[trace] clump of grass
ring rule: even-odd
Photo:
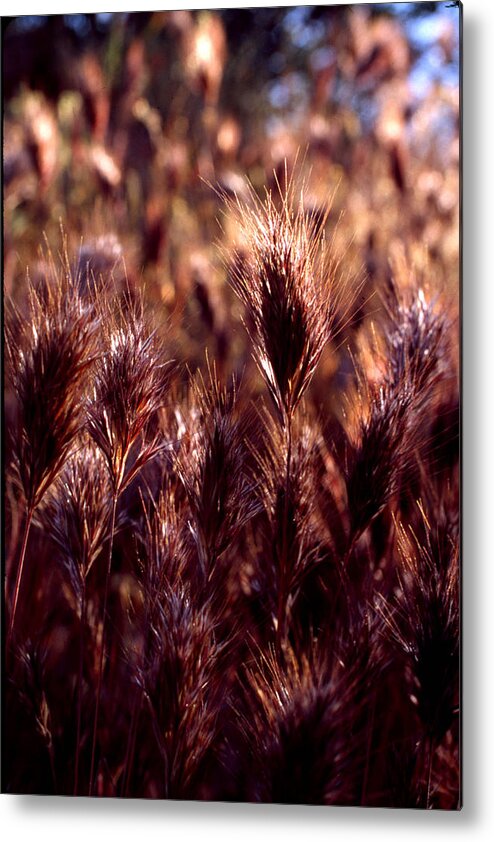
[[[77,729],[75,750],[74,794],[78,794],[79,774],[79,761],[81,742],[82,694],[84,654],[86,645],[88,600],[87,583],[92,567],[103,551],[105,543],[109,538],[112,499],[110,479],[107,466],[101,453],[89,439],[65,464],[43,508],[42,516],[50,536],[56,546],[75,597],[80,625],[79,637],[80,641],[77,686]]]
[[[116,516],[119,497],[148,462],[155,457],[162,447],[151,427],[160,409],[164,406],[170,385],[171,369],[170,361],[164,358],[162,346],[158,343],[156,334],[145,317],[142,303],[132,303],[115,311],[109,310],[107,303],[103,301],[106,315],[102,340],[102,353],[96,362],[93,388],[87,403],[87,430],[106,460],[112,487],[112,498],[106,571],[102,612],[102,632],[93,736],[89,794],[93,788],[95,768],[96,746],[105,642],[106,618]]]
[[[266,465],[264,471],[265,488],[269,490],[270,474],[277,474],[276,500],[272,505],[277,509],[270,521],[275,524],[274,553],[276,570],[277,610],[275,611],[276,638],[278,650],[284,644],[289,596],[296,584],[295,567],[308,567],[308,552],[294,540],[300,531],[302,546],[304,539],[301,524],[295,521],[294,494],[297,486],[293,469],[294,452],[298,444],[292,440],[295,415],[312,380],[327,342],[335,338],[345,294],[349,291],[342,282],[342,274],[325,240],[325,227],[329,214],[329,205],[325,214],[306,212],[303,189],[297,194],[295,178],[289,178],[285,169],[285,183],[283,187],[277,181],[278,194],[266,193],[264,202],[251,193],[251,204],[243,204],[239,200],[229,202],[245,238],[247,254],[243,260],[239,251],[234,252],[232,286],[246,309],[254,357],[273,401],[280,435],[271,447],[272,462],[279,463],[279,454],[283,454],[283,478],[280,485],[279,464]],[[296,553],[307,552],[307,564],[301,559],[295,560]],[[347,309],[357,292],[357,286],[345,304]]]
[[[458,400],[448,304],[413,284],[392,283],[385,304],[368,315],[362,306],[359,327],[348,334],[349,350],[335,343],[360,284],[349,293],[326,239],[327,213],[306,212],[303,193],[285,173],[285,184],[263,198],[228,202],[240,236],[228,259],[261,378],[253,387],[247,376],[225,376],[210,358],[193,373],[172,364],[174,338],[147,314],[142,296],[117,288],[104,242],[80,254],[82,277],[74,277],[67,268],[29,292],[26,319],[10,316],[7,331],[12,404],[15,408],[13,451],[25,521],[9,609],[7,712],[9,723],[7,786],[12,789],[167,798],[231,799],[289,803],[442,807],[458,806],[459,606],[458,583],[458,452],[453,412]],[[28,606],[20,585],[26,558],[33,598],[13,634],[17,605]],[[28,740],[35,742],[37,761],[25,769]],[[11,479],[10,506],[17,505]]]
[[[292,649],[285,649],[283,666],[274,651],[266,655],[261,654],[246,676],[247,711],[243,725],[246,742],[245,757],[249,756],[250,774],[250,799],[264,802],[314,804],[353,804],[357,798],[356,788],[359,751],[358,717],[360,712],[357,700],[357,680],[350,664],[328,663],[313,644],[307,654],[298,657]]]
[[[383,371],[377,382],[369,383],[364,374],[359,381],[356,404],[357,424],[357,439],[352,449],[347,468],[347,490],[351,521],[351,540],[355,541],[400,490],[405,479],[413,474],[413,465],[417,458],[417,452],[426,452],[427,444],[423,431],[427,401],[432,395],[444,365],[447,317],[436,312],[420,288],[414,297],[400,300],[395,289],[395,302],[390,306],[381,364]]]
[[[392,641],[407,658],[410,699],[416,707],[421,723],[424,764],[424,806],[431,808],[432,780],[434,756],[447,732],[451,728],[458,710],[459,698],[459,567],[457,546],[452,542],[447,560],[438,555],[430,537],[427,543],[419,543],[412,530],[399,524],[398,544],[402,565],[399,575],[400,590],[393,602],[381,602],[378,607]],[[424,513],[427,529],[430,536],[431,528]]]
[[[211,756],[218,747],[222,724],[222,714],[228,700],[228,662],[225,642],[220,645],[216,638],[214,621],[210,612],[202,600],[196,601],[189,586],[166,583],[162,590],[149,627],[150,635],[149,645],[144,652],[138,676],[161,762],[158,783],[160,797],[185,799],[201,797],[207,765],[211,763]]]
[[[14,467],[25,499],[25,524],[10,604],[10,615],[7,638],[7,649],[12,638],[29,534],[34,513],[71,453],[84,422],[84,387],[90,366],[94,364],[96,324],[95,314],[80,298],[76,281],[66,268],[58,269],[52,263],[52,271],[37,288],[29,285],[27,318],[15,311],[7,329],[8,372],[11,379],[15,398],[15,416],[13,436]]]

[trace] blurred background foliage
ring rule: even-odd
[[[165,309],[183,342],[183,355],[190,363],[203,359],[203,347],[210,347],[221,367],[242,368],[249,358],[248,342],[239,326],[241,313],[227,285],[228,250],[235,235],[218,193],[245,195],[247,179],[258,190],[273,186],[286,161],[307,184],[306,198],[311,210],[323,209],[330,196],[334,204],[329,223],[336,250],[365,282],[362,308],[376,309],[372,291],[384,288],[390,276],[417,277],[422,283],[458,299],[459,223],[459,10],[449,2],[350,5],[20,17],[3,20],[4,189],[4,289],[16,299],[25,289],[27,265],[34,278],[43,265],[37,252],[44,233],[56,249],[62,222],[71,254],[97,274],[112,271],[118,284],[145,285],[149,301]]]

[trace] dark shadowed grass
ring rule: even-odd
[[[244,763],[249,756],[249,799],[262,802],[316,804],[354,804],[358,801],[357,786],[359,763],[363,761],[362,736],[358,723],[360,708],[357,691],[358,677],[350,664],[334,662],[313,643],[307,654],[298,657],[293,650],[285,648],[283,665],[274,651],[265,655],[261,653],[246,675],[247,712],[243,726],[245,740]]]
[[[422,774],[422,806],[429,808],[433,800],[432,780],[435,754],[448,732],[454,725],[459,703],[459,563],[457,545],[451,541],[447,558],[437,553],[438,547],[430,538],[425,544],[418,543],[413,531],[400,525],[398,531],[398,546],[402,564],[399,574],[400,589],[393,601],[378,602],[378,609],[384,621],[390,640],[405,656],[408,667],[405,676],[409,684],[410,700],[416,708],[421,724]],[[432,532],[424,512],[427,531]]]
[[[349,288],[326,240],[327,213],[311,212],[285,172],[286,183],[264,197],[228,202],[239,235],[227,259],[262,381],[239,380],[223,371],[228,356],[180,371],[171,361],[175,344],[167,319],[151,317],[141,297],[113,277],[114,239],[99,241],[79,253],[79,278],[64,270],[30,288],[25,318],[9,314],[7,332],[15,470],[8,475],[14,597],[6,589],[10,618],[6,711],[9,724],[6,787],[13,791],[316,804],[457,808],[459,800],[459,563],[457,378],[454,348],[454,307],[408,278],[390,282],[386,300],[369,314],[364,306],[347,336],[348,348],[337,347],[360,284]],[[187,360],[187,345],[179,343],[179,359]]]
[[[188,499],[192,516],[189,526],[204,581],[211,581],[227,574],[221,571],[225,554],[234,543],[243,528],[260,507],[254,493],[255,481],[251,475],[248,463],[247,434],[251,415],[248,411],[239,412],[236,379],[225,388],[219,382],[214,368],[209,367],[206,378],[199,372],[192,382],[189,411],[189,423],[181,442],[175,465],[178,476]]]
[[[79,794],[79,759],[81,740],[84,653],[88,645],[86,638],[88,631],[87,605],[88,601],[87,581],[93,565],[103,551],[105,542],[109,540],[112,503],[111,484],[107,466],[102,455],[92,442],[86,441],[65,465],[41,513],[46,529],[56,546],[66,574],[76,600],[79,623],[79,659],[77,675],[77,731],[75,749],[74,794]]]

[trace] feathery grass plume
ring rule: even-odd
[[[128,732],[122,788],[122,795],[127,795],[132,776],[136,749],[136,740],[142,715],[142,704],[144,692],[142,681],[143,662],[155,643],[155,629],[160,620],[162,598],[166,589],[189,583],[193,586],[193,577],[189,562],[189,554],[184,535],[184,527],[190,514],[186,502],[178,497],[171,476],[166,476],[157,500],[142,495],[143,519],[141,528],[137,536],[139,544],[137,573],[142,595],[139,605],[133,606],[136,617],[136,633],[132,647],[127,646],[125,654],[135,686],[130,725]]]
[[[357,440],[351,451],[346,473],[348,502],[351,522],[351,542],[355,541],[384,508],[413,470],[417,450],[424,447],[423,414],[427,400],[431,398],[441,372],[447,323],[445,315],[435,313],[422,290],[418,290],[414,298],[403,303],[397,297],[394,308],[390,312],[392,322],[387,331],[380,363],[383,372],[378,382],[370,382],[365,372],[360,375],[356,399],[357,415]]]
[[[29,713],[37,735],[41,740],[48,759],[49,767],[48,775],[51,776],[51,787],[47,786],[47,794],[57,793],[57,781],[53,732],[53,725],[50,706],[46,691],[47,651],[40,637],[36,639],[27,638],[21,646],[16,647],[15,682],[18,703]],[[10,737],[6,733],[8,746]]]
[[[243,413],[239,412],[236,382],[233,378],[229,388],[221,386],[214,366],[208,364],[207,378],[199,371],[192,384],[189,418],[192,423],[182,440],[175,467],[186,492],[192,516],[189,526],[193,536],[200,565],[205,582],[211,579],[218,580],[219,572],[216,568],[222,555],[233,545],[241,530],[260,508],[253,492],[254,482],[248,471],[248,452],[245,444],[250,421],[250,413],[244,409]]]
[[[267,613],[273,620],[278,648],[284,644],[290,625],[290,618],[294,603],[306,577],[319,561],[319,551],[321,543],[314,520],[316,500],[314,491],[315,485],[314,454],[315,434],[307,419],[301,419],[295,428],[290,446],[279,426],[266,411],[262,419],[263,448],[254,449],[254,457],[259,477],[258,492],[263,508],[263,544],[258,564],[258,574],[263,584],[261,591]],[[287,457],[289,445],[291,450],[289,462]]]
[[[166,583],[162,589],[160,602],[149,629],[151,641],[143,656],[139,680],[143,690],[148,715],[160,754],[159,795],[166,798],[203,798],[208,765],[212,762],[220,742],[228,698],[229,674],[229,655],[227,642],[218,643],[215,634],[215,626],[207,606],[203,601],[198,605],[191,588],[180,584],[172,586]]]
[[[446,395],[436,406],[430,429],[430,444],[427,454],[430,474],[434,479],[439,489],[452,483],[458,485],[459,479],[458,473],[460,453],[460,397],[457,387],[445,389]]]
[[[391,328],[387,337],[387,354],[390,364],[386,377],[390,388],[402,392],[407,388],[413,393],[415,411],[429,395],[431,390],[446,367],[448,330],[451,326],[444,308],[437,310],[432,301],[428,300],[423,289],[419,287],[412,294],[400,293],[395,284],[391,283],[392,302],[388,306],[388,312],[391,323]]]
[[[247,669],[245,687],[247,705],[242,724],[245,743],[243,760],[249,764],[248,799],[261,802],[303,804],[356,804],[358,779],[359,735],[355,726],[360,712],[356,694],[357,677],[351,667],[320,654],[315,643],[307,654],[297,656],[291,647],[284,648],[284,665],[273,650],[266,655],[260,653],[256,664]]]
[[[348,623],[349,595],[349,581],[344,561],[348,549],[349,517],[344,469],[348,443],[346,434],[338,423],[329,425],[309,417],[305,423],[305,435],[311,442],[310,474],[312,487],[310,494],[312,544],[315,550],[314,563],[310,565],[303,583],[298,600],[297,623],[308,629],[319,629],[322,634],[326,628],[334,632],[334,624],[340,621],[343,613]],[[357,606],[360,598],[354,594]],[[335,445],[339,437],[341,447]]]
[[[250,189],[250,202],[226,198],[227,207],[234,217],[246,242],[247,254],[243,254],[239,245],[235,245],[231,267],[231,282],[234,290],[246,309],[249,319],[246,323],[253,345],[255,360],[268,388],[279,416],[284,424],[289,422],[309,385],[326,344],[334,335],[334,325],[345,293],[336,262],[331,256],[325,240],[324,230],[330,210],[329,206],[323,215],[307,213],[304,208],[304,185],[298,196],[294,176],[289,177],[285,169],[285,186],[278,185],[278,196],[267,191],[263,202]]]
[[[180,499],[170,478],[166,476],[157,500],[143,498],[144,519],[141,532],[139,536],[143,551],[139,555],[139,567],[138,574],[143,593],[143,600],[148,616],[153,616],[155,606],[159,603],[165,582],[175,585],[188,581],[189,573],[187,569],[188,561],[188,550],[184,537],[186,519],[190,515],[186,502]]]
[[[414,635],[410,634],[411,629],[404,627],[408,637],[404,633],[399,641],[413,659],[416,688],[417,708],[421,719],[435,740],[440,741],[450,726],[457,710],[459,686],[459,553],[458,544],[451,542],[448,565],[445,560],[436,556],[433,543],[417,545],[410,553],[410,538],[402,527],[399,534],[399,548],[407,578],[402,580],[404,608],[413,609],[414,615],[407,613],[408,622],[414,621]]]
[[[108,320],[103,321],[102,353],[96,362],[93,390],[87,402],[88,431],[106,459],[112,485],[112,501],[107,564],[103,602],[103,625],[100,655],[89,790],[91,795],[94,780],[97,732],[105,645],[106,615],[117,506],[119,497],[146,464],[158,454],[162,446],[158,432],[150,430],[167,398],[173,369],[156,332],[145,315],[143,302],[126,302],[115,309],[103,298],[102,313]]]
[[[87,441],[81,448],[76,451],[66,463],[49,493],[40,513],[46,529],[57,548],[80,608],[85,584],[92,566],[100,554],[108,537],[111,506],[111,488],[107,465],[102,454],[91,441]]]
[[[413,447],[409,436],[411,407],[409,397],[400,402],[398,397],[383,386],[371,392],[370,403],[366,410],[363,396],[358,397],[360,413],[358,440],[350,452],[346,478],[348,504],[350,519],[350,546],[360,536],[369,525],[383,510],[392,497],[399,491],[401,478],[413,458]]]
[[[335,653],[338,661],[350,667],[359,679],[355,689],[355,703],[358,709],[355,715],[355,727],[362,738],[360,748],[358,776],[358,802],[363,806],[386,804],[381,794],[386,790],[387,757],[384,749],[393,739],[390,735],[390,728],[394,727],[395,707],[399,710],[400,700],[395,688],[397,663],[388,646],[382,617],[373,610],[372,600],[377,598],[378,583],[369,576],[364,586],[352,587],[352,582],[346,583],[343,591],[345,603],[333,620],[322,628],[319,634],[320,645]],[[382,582],[379,586],[387,592],[386,583]]]
[[[428,476],[422,479],[422,497],[406,510],[406,517],[402,514],[401,521],[406,522],[411,537],[413,533],[413,548],[425,548],[429,556],[434,559],[434,563],[438,570],[446,573],[450,566],[452,556],[460,544],[460,513],[458,507],[458,498],[459,490],[457,482],[451,482],[439,489],[433,476]]]
[[[237,222],[246,242],[247,252],[245,257],[235,245],[231,284],[245,307],[249,318],[247,325],[252,341],[255,360],[273,401],[283,438],[284,462],[284,490],[281,495],[282,511],[279,518],[281,545],[277,560],[278,584],[276,619],[278,649],[283,643],[286,627],[286,613],[289,588],[288,554],[294,525],[290,508],[290,487],[292,483],[292,427],[295,413],[311,381],[326,344],[336,333],[335,326],[341,315],[341,308],[346,290],[338,266],[325,241],[325,229],[330,207],[322,214],[306,211],[304,207],[304,184],[298,195],[294,175],[289,177],[287,165],[283,187],[277,179],[277,195],[267,191],[263,202],[250,190],[250,204],[244,204],[239,199],[227,200],[227,205]]]
[[[173,372],[172,362],[166,357],[164,348],[145,315],[142,301],[129,303],[129,307],[120,306],[114,311],[106,301],[102,305],[102,353],[96,361],[93,388],[87,403],[89,433],[106,458],[115,493],[120,494],[149,459],[153,458],[159,450],[156,436],[149,437],[152,422],[156,420],[157,412],[165,405]],[[137,451],[130,460],[131,452],[135,444]]]
[[[103,550],[104,543],[108,539],[112,501],[110,478],[104,457],[92,441],[87,441],[65,465],[51,490],[41,513],[46,528],[56,545],[76,598],[80,624],[79,637],[80,641],[77,688],[77,719],[76,752],[74,779],[74,794],[78,794],[78,780],[81,737],[83,667],[87,621],[87,578],[94,563]]]
[[[399,523],[398,532],[398,544],[402,565],[399,575],[400,591],[392,602],[382,598],[377,604],[377,609],[385,623],[389,638],[407,658],[410,700],[415,706],[422,725],[422,744],[424,760],[423,781],[424,805],[430,809],[433,794],[431,788],[434,758],[437,749],[454,722],[459,701],[459,562],[457,545],[451,545],[449,563],[445,568],[444,559],[437,559],[432,551],[432,544],[426,545],[419,542],[411,529]]]
[[[12,636],[28,538],[34,511],[59,473],[71,450],[84,423],[83,387],[95,352],[96,323],[93,312],[79,296],[77,283],[64,262],[59,270],[52,259],[48,266],[49,274],[36,289],[30,284],[28,292],[28,313],[25,319],[14,309],[12,320],[7,325],[8,370],[13,386],[16,402],[16,415],[13,450],[16,470],[25,498],[26,518],[10,611],[8,644]]]

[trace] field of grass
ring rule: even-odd
[[[460,807],[459,386],[459,12],[441,3],[151,13],[15,19],[3,27],[4,93],[4,267],[5,321],[3,791],[22,793],[455,809]]]

